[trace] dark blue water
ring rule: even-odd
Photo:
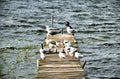
[[[86,79],[115,79],[120,78],[120,0],[0,0],[0,78],[3,79],[33,79],[36,75],[37,71],[36,64],[36,60],[39,59],[39,51],[40,45],[44,40],[44,38],[46,34],[44,30],[46,25],[50,25],[51,23],[51,16],[54,16],[54,27],[63,28],[65,28],[65,23],[64,25],[65,20],[70,22],[72,27],[79,30],[79,32],[75,34],[75,36],[78,42],[80,51],[84,54],[85,58],[87,61],[87,63],[85,67],[85,73]]]

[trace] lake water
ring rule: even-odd
[[[85,73],[86,79],[120,79],[120,0],[0,0],[0,78],[3,79],[33,79],[36,75],[37,71],[36,64],[36,60],[39,59],[39,52],[40,44],[44,42],[45,34],[46,36],[45,30],[45,26],[47,25],[51,25],[51,16],[54,16],[54,27],[62,28],[66,28],[64,23],[65,21],[69,21],[74,29],[78,29],[80,31],[79,32],[75,34],[75,36],[78,42],[80,51],[84,55],[87,62],[86,66],[85,67]]]

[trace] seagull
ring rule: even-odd
[[[53,28],[49,26],[46,26],[47,35],[51,35],[52,31],[51,29]]]
[[[81,53],[77,52],[75,52],[75,56],[76,58],[83,57],[84,57]]]
[[[71,48],[66,47],[64,48],[66,55],[69,55],[70,49]]]
[[[64,45],[64,49],[66,54],[69,55],[70,49],[71,45],[72,46],[71,42],[67,41],[69,42],[65,42]]]
[[[49,48],[51,49],[56,48],[56,45],[51,43],[49,43]]]
[[[60,59],[65,58],[64,50],[62,51],[60,51],[59,54]]]
[[[59,41],[56,41],[56,46],[60,46],[64,44],[63,43]]]
[[[46,26],[47,35],[52,35],[57,34],[61,32],[59,29],[48,26]]]
[[[71,47],[72,46],[71,42],[67,42],[69,43],[65,43],[65,47]]]
[[[77,49],[71,46],[70,49],[69,55],[71,56],[75,55],[74,54],[77,50]]]
[[[44,49],[42,48],[40,48],[39,52],[40,50],[40,57],[43,61],[45,58]]]
[[[68,40],[64,40],[63,43],[64,45],[69,42]]]
[[[46,26],[46,31],[48,32],[50,30],[50,26]]]
[[[74,56],[73,53],[75,52],[70,51],[69,54],[70,56]]]
[[[48,44],[54,40],[51,39],[45,39],[46,44]]]
[[[76,30],[75,30],[71,27],[69,22],[67,20],[66,22],[66,29],[68,34],[72,34],[76,32]]]
[[[65,47],[69,47],[72,46],[71,42],[67,40],[64,40],[63,43]]]
[[[45,58],[45,54],[43,53],[42,52],[40,56],[43,61]]]
[[[70,47],[70,51],[74,52],[77,51],[77,48],[76,48],[72,46]]]

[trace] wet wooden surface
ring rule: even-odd
[[[84,72],[81,66],[80,61],[80,60],[74,57],[68,56],[66,54],[66,57],[62,59],[59,58],[58,54],[46,54],[46,59],[44,60],[39,60],[38,71],[37,77],[35,78],[40,79],[80,79],[84,78]]]
[[[45,38],[47,39],[51,39],[55,41],[60,41],[69,40],[71,42],[76,42],[76,41],[73,35],[69,34],[57,34],[55,35],[50,35]]]
[[[58,53],[51,53],[49,54],[45,54],[46,57],[45,60],[38,59],[40,60],[36,61],[38,62],[38,73],[36,77],[36,79],[84,79],[84,71],[81,66],[80,59],[78,58],[76,58],[72,56],[66,55],[66,57],[61,59],[59,57]],[[74,44],[72,45],[77,45],[76,41],[74,37],[74,36],[66,34],[56,34],[58,35],[48,36],[47,35],[46,39],[51,39],[55,41],[59,41],[63,42],[64,40],[68,40],[72,42]],[[59,47],[61,48],[64,46]],[[45,47],[48,48],[48,46]],[[58,47],[57,49],[59,49]]]

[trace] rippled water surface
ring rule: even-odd
[[[33,79],[36,75],[37,71],[36,66],[36,61],[39,57],[39,49],[40,45],[44,40],[45,34],[46,36],[45,30],[45,26],[50,24],[51,17],[53,14],[54,18],[54,27],[63,28],[65,28],[65,23],[64,25],[65,20],[70,22],[72,27],[79,30],[79,32],[75,34],[75,36],[78,42],[79,46],[79,48],[87,61],[87,63],[85,67],[85,75],[87,79],[115,79],[120,78],[120,0],[0,0],[0,78],[3,79]]]

